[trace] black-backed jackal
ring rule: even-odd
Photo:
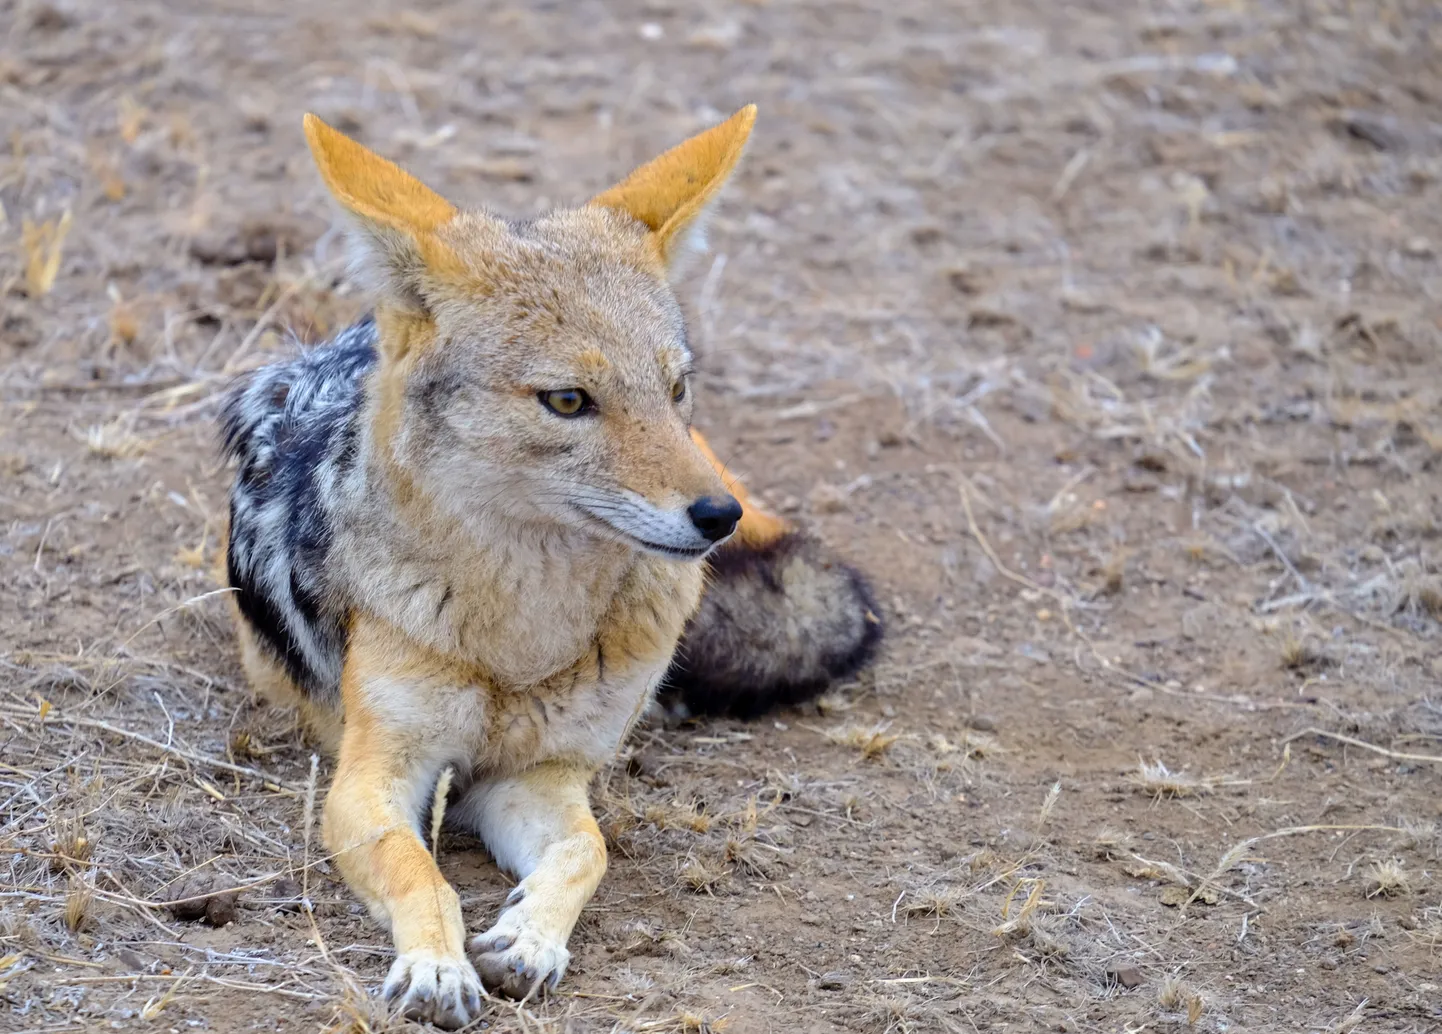
[[[226,451],[237,462],[226,557],[244,666],[253,686],[274,701],[292,704],[339,759],[324,808],[324,838],[348,884],[391,929],[398,955],[383,988],[410,1016],[458,1027],[479,1014],[481,984],[518,997],[557,982],[568,965],[567,938],[606,868],[606,850],[587,800],[591,777],[612,758],[659,688],[687,710],[749,714],[806,697],[865,662],[881,630],[863,578],[789,523],[756,507],[692,428],[692,357],[670,277],[742,152],[756,115],[750,107],[656,159],[586,204],[518,223],[455,207],[405,172],[309,115],[304,127],[324,182],[351,219],[356,268],[373,295],[374,314],[303,356],[258,370],[229,399],[222,414]],[[454,772],[448,821],[474,832],[519,882],[495,924],[467,945],[458,896],[440,874],[421,833],[440,776]]]

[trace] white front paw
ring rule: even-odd
[[[570,953],[563,942],[542,932],[532,920],[524,903],[506,909],[491,929],[473,938],[470,946],[475,959],[475,966],[487,987],[514,999],[525,999],[543,987],[555,989],[570,962]]]
[[[412,951],[399,956],[388,973],[382,992],[386,1000],[399,1008],[404,1016],[448,1029],[460,1028],[480,1015],[482,993],[480,980],[471,964],[464,958],[453,958],[423,951]]]

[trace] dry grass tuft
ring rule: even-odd
[[[1312,638],[1296,628],[1289,628],[1283,632],[1280,638],[1280,666],[1287,671],[1304,672],[1329,666],[1334,662],[1324,648],[1319,647]]]
[[[25,254],[25,280],[26,290],[30,297],[37,298],[47,294],[52,288],[58,275],[64,242],[71,224],[71,212],[67,209],[60,217],[37,224],[28,219],[22,221],[22,247]]]
[[[1396,858],[1373,862],[1366,885],[1365,896],[1369,898],[1385,897],[1389,898],[1409,894],[1411,889],[1410,876],[1404,870],[1402,860]]]
[[[1153,762],[1140,761],[1136,772],[1129,777],[1129,781],[1140,791],[1157,800],[1195,796],[1210,791],[1213,784],[1183,772],[1174,772],[1159,759]]]
[[[415,1028],[390,1014],[383,999],[369,995],[364,988],[348,973],[341,982],[341,992],[334,1006],[334,1012],[322,1030],[326,1034],[389,1034]]]
[[[884,1027],[880,1029],[880,1034],[892,1034],[892,1032],[911,1032],[919,1029],[918,1024],[926,1022],[930,1018],[927,1010],[917,1000],[910,997],[884,996],[875,996],[870,999],[870,1018],[878,1023],[885,1023]]]
[[[869,728],[861,725],[852,725],[829,731],[825,734],[831,741],[860,751],[864,759],[870,761],[879,759],[901,738],[899,734],[888,734],[889,723],[883,723]]]
[[[1093,840],[1093,851],[1099,859],[1111,861],[1131,854],[1135,838],[1132,834],[1110,829],[1102,829],[1095,836]]]
[[[1307,656],[1307,648],[1305,639],[1300,635],[1291,632],[1284,634],[1281,643],[1281,666],[1286,669],[1296,670],[1306,666]]]
[[[82,820],[77,818],[63,818],[56,821],[50,852],[55,856],[50,861],[51,871],[62,872],[77,865],[82,866],[90,860],[94,847],[93,843]]]
[[[992,932],[998,936],[1005,936],[1013,934],[1025,935],[1030,931],[1032,915],[1044,904],[1043,895],[1046,884],[1045,879],[1034,877],[1023,877],[1017,881],[1003,902],[1002,913],[1002,921]],[[1024,889],[1028,894],[1019,908],[1012,915],[1012,907],[1016,898]]]
[[[767,877],[770,871],[761,850],[757,847],[754,840],[748,838],[740,839],[730,836],[726,841],[724,853],[725,860],[734,866],[737,871],[756,877]]]
[[[1394,613],[1423,615],[1434,620],[1442,621],[1442,576],[1425,571],[1414,559],[1398,565],[1400,577],[1397,587],[1395,602],[1392,608]]]
[[[92,454],[105,459],[127,459],[139,457],[149,451],[153,443],[134,435],[134,419],[121,416],[102,425],[93,425],[77,437],[85,443]]]
[[[934,733],[926,738],[926,746],[933,752],[943,757],[960,752],[965,760],[978,760],[1001,753],[1002,749],[996,738],[975,730],[965,729],[958,741],[952,741],[942,733]]]
[[[1176,974],[1170,974],[1162,982],[1158,990],[1158,1004],[1165,1013],[1185,1013],[1187,1025],[1194,1027],[1204,1014],[1204,1005],[1200,994],[1194,990]]]
[[[1416,927],[1407,931],[1407,936],[1412,940],[1426,946],[1429,955],[1436,955],[1442,952],[1442,903],[1424,909],[1411,925]]]
[[[133,304],[121,300],[117,294],[108,318],[109,333],[112,341],[127,346],[132,345],[140,334],[139,319]]]
[[[1050,819],[1054,811],[1062,790],[1061,782],[1057,781],[1049,789],[1039,810],[1038,821],[1038,829],[1044,828]]]
[[[1039,915],[1032,918],[1027,931],[1027,943],[1035,951],[1038,961],[1044,964],[1051,963],[1064,963],[1073,955],[1073,947],[1067,935],[1071,922],[1070,917],[1049,915]]]
[[[967,892],[956,888],[930,888],[909,896],[903,908],[906,915],[930,916],[941,918],[956,915],[961,901],[967,896]]]
[[[655,804],[647,806],[643,814],[644,819],[661,830],[674,829],[684,829],[699,834],[704,834],[710,831],[713,821],[710,815],[706,814],[703,805],[694,798],[684,800],[678,799],[666,804]]]
[[[1326,1030],[1325,1034],[1351,1034],[1360,1024],[1364,1016],[1369,999],[1362,999],[1351,1013]]]
[[[1430,849],[1434,851],[1437,849],[1439,828],[1436,822],[1429,820],[1403,817],[1397,820],[1396,825],[1403,831],[1400,837],[1401,846],[1408,848]]]
[[[62,919],[66,928],[72,933],[78,933],[82,931],[91,917],[91,906],[94,896],[93,887],[80,875],[72,875],[69,881],[62,914]]]
[[[693,893],[711,895],[727,880],[729,873],[724,867],[714,862],[694,856],[688,856],[682,865],[678,874],[679,882]]]
[[[1108,595],[1117,595],[1123,590],[1126,567],[1131,552],[1123,549],[1117,549],[1101,567],[1102,580],[1102,591]]]
[[[831,692],[818,697],[815,702],[820,715],[827,716],[849,712],[853,707],[853,703],[846,695],[836,692]]]
[[[679,1011],[673,1021],[675,1027],[665,1027],[643,1024],[638,1030],[654,1030],[673,1029],[679,1034],[716,1034],[729,1028],[730,1024],[729,1018],[723,1015],[715,1018],[710,1018],[704,1013],[694,1013],[688,1010]]]

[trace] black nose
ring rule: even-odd
[[[700,498],[689,507],[687,512],[696,528],[708,541],[715,542],[724,538],[732,533],[743,512],[742,506],[733,496],[726,495],[718,497],[711,496]]]

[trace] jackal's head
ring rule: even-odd
[[[705,212],[738,160],[756,117],[750,107],[655,159],[588,203],[519,223],[482,211],[460,210],[405,172],[310,115],[304,120],[307,137],[325,183],[356,224],[352,237],[358,268],[375,294],[380,357],[376,377],[375,444],[396,477],[453,516],[563,525],[670,556],[697,559],[732,532],[742,509],[688,433],[692,409],[691,358],[683,321],[669,278],[698,233]]]

